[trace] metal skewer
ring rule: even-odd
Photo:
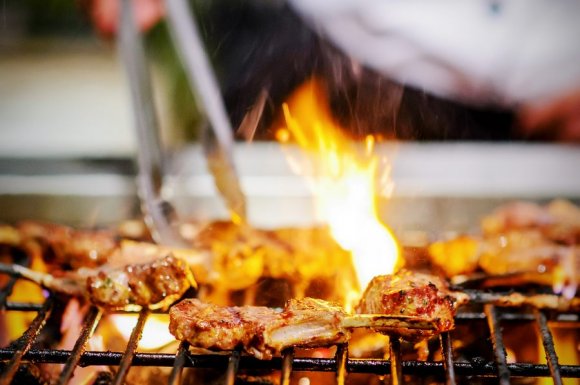
[[[345,317],[340,325],[345,328],[372,328],[388,330],[389,329],[412,329],[435,330],[437,329],[436,320],[427,320],[420,318],[409,316],[381,314],[358,314],[346,317]]]

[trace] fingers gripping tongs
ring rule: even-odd
[[[166,163],[159,136],[158,123],[155,111],[143,40],[134,20],[131,0],[121,0],[120,25],[119,39],[122,57],[129,81],[137,135],[138,187],[142,210],[147,224],[155,240],[160,243],[179,246],[185,244],[177,229],[177,220],[175,211],[162,195],[162,189]],[[233,139],[233,132],[225,110],[217,82],[207,57],[192,13],[187,0],[167,0],[166,4],[168,21],[172,36],[183,63],[190,86],[209,123],[209,130],[206,125],[202,134],[203,147],[210,171],[214,177],[215,183],[231,214],[234,221],[245,223],[246,217],[246,203],[232,159]]]

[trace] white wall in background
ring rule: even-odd
[[[22,49],[15,52],[0,52],[0,156],[120,156],[132,154],[135,148],[129,95],[122,68],[113,47],[100,46],[90,41],[85,43],[76,41],[70,44],[36,45],[30,49]]]

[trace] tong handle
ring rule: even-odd
[[[155,241],[165,245],[177,247],[185,247],[186,243],[180,235],[177,226],[177,221],[175,210],[162,196],[163,179],[165,174],[165,160],[159,137],[158,120],[155,112],[155,108],[144,46],[141,36],[136,24],[131,0],[121,0],[119,31],[120,50],[129,82],[137,136],[138,192],[145,221]]]

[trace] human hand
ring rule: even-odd
[[[116,34],[118,25],[120,6],[120,0],[88,0],[88,13],[91,20],[97,30],[103,37],[110,38]],[[135,13],[135,19],[140,30],[145,31],[153,27],[165,14],[165,12],[162,0],[132,0]]]

